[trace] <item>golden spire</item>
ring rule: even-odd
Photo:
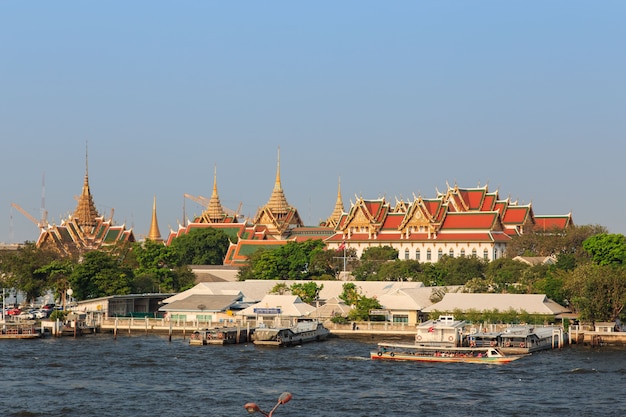
[[[95,207],[92,196],[90,192],[88,176],[88,158],[87,145],[86,148],[86,171],[81,194],[78,200],[78,203],[73,216],[79,226],[84,229],[87,228],[93,228],[96,224],[96,219],[99,215]]]
[[[278,158],[276,178],[273,191],[271,196],[266,206],[268,208],[275,214],[283,214],[289,212],[289,206],[288,204],[282,188],[280,176],[280,148],[278,148]]]
[[[161,237],[160,231],[158,226],[156,206],[156,196],[154,196],[153,205],[151,225],[147,239],[153,241],[158,242],[162,242],[163,240]]]
[[[225,215],[224,211],[219,198],[217,188],[217,180],[216,165],[214,168],[214,177],[212,194],[207,208],[203,214],[204,218],[208,217],[211,222],[221,222]]]
[[[339,177],[337,198],[336,202],[335,207],[331,215],[327,220],[327,225],[333,227],[337,225],[341,217],[344,212],[344,206],[342,201],[341,190],[341,185]]]

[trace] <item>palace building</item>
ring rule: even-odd
[[[414,197],[412,201],[397,201],[393,206],[383,198],[372,200],[358,198],[347,213],[343,214],[334,229],[335,235],[325,240],[329,249],[338,249],[343,246],[355,249],[359,257],[365,249],[374,246],[390,246],[398,250],[400,259],[412,259],[422,262],[437,262],[444,254],[451,257],[466,256],[476,256],[491,261],[503,256],[507,245],[513,236],[538,228],[547,231],[562,231],[573,224],[571,214],[546,216],[535,215],[531,204],[521,205],[509,199],[500,199],[497,192],[490,192],[487,186],[468,188],[448,185],[447,190],[433,198]]]
[[[170,233],[167,243],[195,228],[212,227],[223,230],[237,242],[230,245],[224,264],[234,266],[247,264],[249,256],[261,247],[273,247],[285,244],[290,241],[303,241],[309,239],[319,239],[324,241],[329,249],[353,248],[359,258],[367,248],[378,246],[390,246],[398,250],[400,259],[428,262],[437,262],[444,254],[451,257],[474,256],[490,261],[502,257],[512,237],[539,228],[545,231],[562,231],[573,225],[571,213],[563,215],[535,215],[531,204],[519,204],[515,201],[500,198],[497,191],[491,193],[486,185],[473,188],[464,188],[447,184],[447,190],[439,193],[433,199],[415,195],[412,200],[396,200],[393,205],[384,198],[374,199],[357,198],[346,213],[343,205],[340,182],[338,188],[336,204],[329,218],[319,226],[304,226],[296,208],[288,204],[281,184],[279,155],[274,188],[267,204],[260,208],[252,221],[238,222],[238,216],[227,216],[218,200],[216,175],[214,175],[213,194],[205,212],[188,224]]]

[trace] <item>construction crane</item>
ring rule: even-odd
[[[32,222],[38,226],[38,228],[43,228],[47,227],[47,211],[44,210],[42,215],[42,219],[38,220],[27,211],[17,204],[15,203],[11,203],[11,206],[15,208],[19,211],[27,218]]]
[[[184,197],[193,201],[204,207],[205,209],[209,207],[210,200],[205,197],[201,196],[194,196],[190,194],[184,193]],[[222,207],[224,211],[229,215],[233,216],[236,218],[241,218],[244,216],[240,214],[240,212],[242,206],[242,202],[240,202],[238,207],[236,211],[234,211],[226,207]]]

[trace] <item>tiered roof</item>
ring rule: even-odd
[[[337,233],[326,241],[330,242],[350,241],[372,241],[387,242],[435,240],[453,242],[507,242],[511,236],[524,233],[524,229],[540,226],[549,229],[558,228],[562,230],[572,224],[571,215],[559,216],[535,216],[530,204],[521,205],[508,199],[500,200],[497,192],[489,192],[487,186],[472,188],[461,188],[457,185],[449,186],[444,193],[438,192],[435,199],[426,199],[414,196],[413,201],[397,201],[394,208],[383,198],[370,200],[358,198],[347,213],[343,214],[335,229]]]
[[[90,191],[88,173],[87,168],[81,193],[74,213],[69,218],[62,220],[61,225],[50,225],[42,229],[36,245],[54,250],[66,255],[77,254],[90,250],[94,250],[124,242],[131,242],[135,241],[133,230],[126,230],[125,225],[115,226],[111,217],[107,220],[98,214]]]
[[[302,221],[296,208],[289,205],[283,191],[280,176],[280,154],[279,152],[277,167],[276,178],[273,190],[269,200],[267,204],[259,209],[253,221],[254,225],[263,225],[267,227],[270,233],[278,238],[284,238],[292,228],[305,226]]]

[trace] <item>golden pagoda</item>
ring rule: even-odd
[[[88,158],[86,152],[86,170],[81,194],[78,199],[78,203],[72,217],[81,228],[86,231],[91,231],[96,224],[96,218],[100,217],[95,207],[89,186],[88,167]]]
[[[339,178],[337,198],[335,206],[333,211],[329,218],[326,221],[324,226],[334,228],[336,227],[345,211],[344,212],[344,207],[341,194],[341,183]]]
[[[158,224],[156,206],[156,196],[154,196],[153,204],[152,217],[151,224],[147,239],[152,241],[159,242],[163,242],[160,232]]]
[[[254,219],[253,224],[266,226],[270,234],[280,239],[284,237],[292,228],[304,226],[296,208],[288,204],[282,188],[280,173],[280,148],[278,151],[278,159],[276,177],[274,187],[268,203],[259,209]]]

